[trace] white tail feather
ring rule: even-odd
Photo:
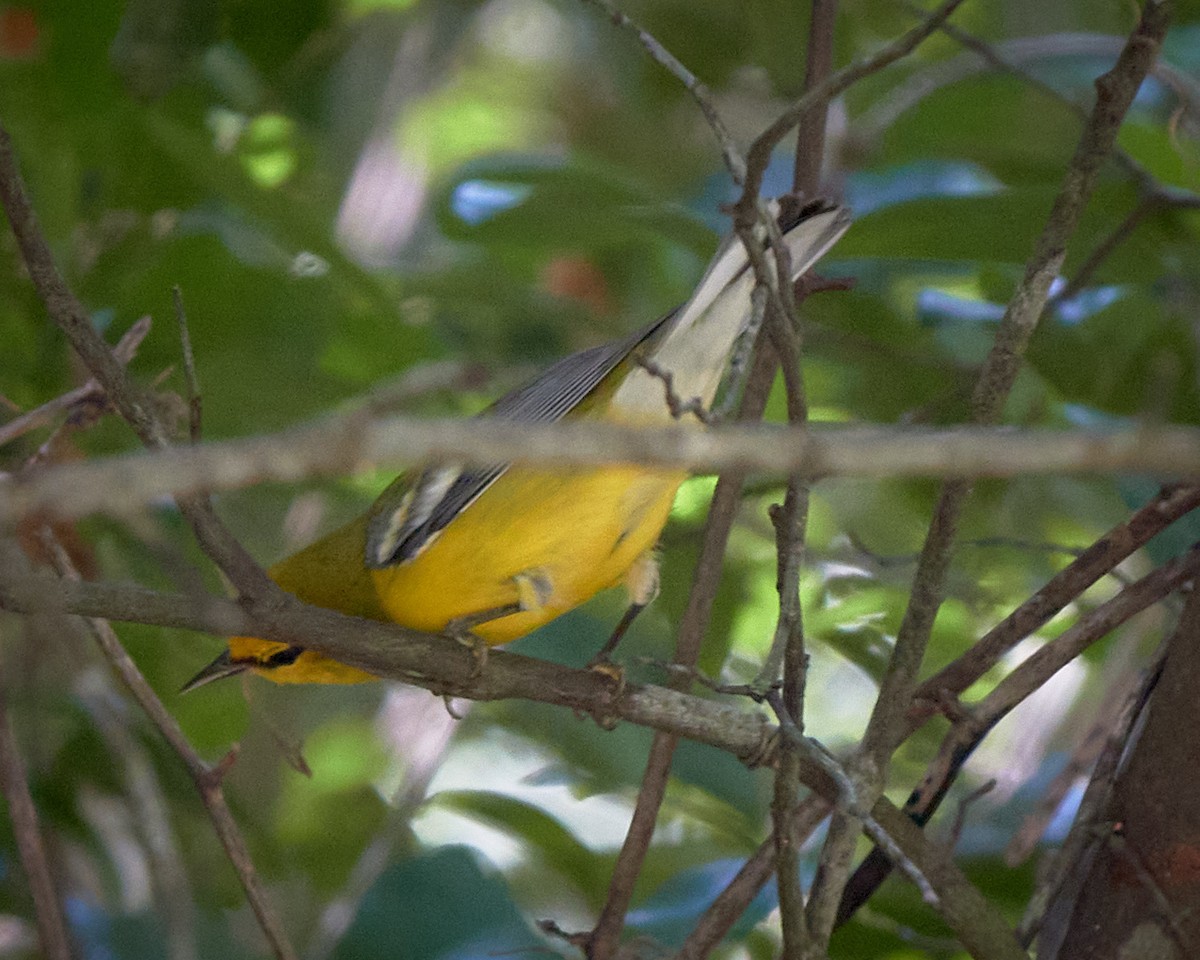
[[[646,359],[660,370],[671,373],[673,393],[684,403],[697,399],[709,407],[724,375],[730,352],[751,317],[750,294],[756,281],[741,240],[731,236],[721,246],[689,301],[677,311]],[[835,207],[807,217],[788,230],[784,237],[791,255],[794,280],[804,273],[834,244],[851,224],[847,209]],[[667,413],[663,380],[643,369],[632,370],[614,395],[613,406],[637,418],[648,416],[660,417]]]

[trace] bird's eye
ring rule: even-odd
[[[289,646],[273,654],[264,662],[264,666],[273,667],[280,667],[290,665],[295,662],[303,651],[303,648],[296,646]]]

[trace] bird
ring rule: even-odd
[[[655,548],[686,470],[631,464],[568,466],[439,464],[398,476],[365,513],[268,569],[277,585],[303,602],[420,631],[447,634],[485,648],[516,640],[608,588],[625,584],[631,603],[597,661],[604,658],[634,618],[658,593],[658,566]],[[736,343],[752,317],[751,294],[755,281],[743,243],[732,233],[722,242],[688,301],[627,337],[562,358],[531,381],[500,398],[479,416],[526,422],[594,419],[633,425],[674,423],[682,410],[706,409],[713,403]],[[279,683],[352,683],[376,679],[373,675],[296,644],[235,635],[224,651],[183,686],[185,692],[224,677],[250,672]],[[793,280],[809,270],[851,225],[847,208],[819,200],[799,207],[779,225],[791,257]]]

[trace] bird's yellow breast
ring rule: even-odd
[[[491,645],[518,638],[586,600],[599,591],[619,583],[636,560],[653,547],[667,519],[676,492],[686,473],[623,466],[553,471],[511,467],[412,561],[371,572],[380,602],[389,619],[414,629],[438,632],[452,621],[522,601],[522,581],[536,580],[546,590],[537,607],[477,625],[472,631]]]

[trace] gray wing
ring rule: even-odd
[[[380,568],[414,559],[434,537],[474,501],[506,471],[508,464],[466,469],[450,464],[424,470],[411,484],[403,477],[378,498],[367,525],[366,566]],[[526,422],[547,422],[559,420],[576,407],[631,351],[648,338],[673,316],[674,310],[643,329],[619,341],[591,348],[559,360],[535,379],[500,398],[479,416]]]

